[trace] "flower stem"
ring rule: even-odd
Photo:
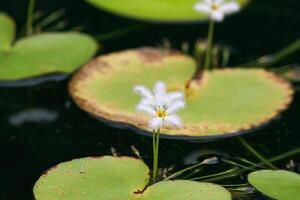
[[[240,137],[238,138],[241,144],[250,152],[258,159],[261,161],[267,166],[273,169],[279,169],[274,165],[268,160],[258,152],[249,144],[246,142],[247,141],[242,138]]]
[[[31,35],[33,32],[33,15],[35,3],[35,0],[29,0],[28,10],[27,14],[27,18],[26,27],[27,35]]]
[[[160,133],[160,129],[156,130],[158,131],[153,131],[153,171],[152,180],[154,184],[157,180],[158,174],[158,166],[159,150],[159,141]]]
[[[211,67],[212,53],[213,38],[214,34],[214,21],[211,19],[209,22],[209,26],[207,42],[207,47],[205,61],[204,65],[204,69],[207,70]]]

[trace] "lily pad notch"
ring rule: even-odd
[[[102,157],[89,157],[62,163],[52,168],[42,175],[36,183],[34,187],[34,195],[36,200],[72,200],[76,199],[89,200],[152,200],[160,199],[169,200],[231,200],[231,195],[225,188],[211,183],[202,183],[198,182],[181,180],[171,181],[162,181],[150,186],[147,186],[150,180],[149,169],[143,161],[129,157],[120,157],[104,156]]]
[[[198,13],[194,10],[194,6],[199,0],[152,0],[151,1],[145,0],[113,0],[115,1],[107,0],[85,0],[96,7],[107,11],[120,16],[142,20],[160,22],[170,22],[174,23],[191,22],[208,21],[208,16],[204,14]],[[245,7],[251,0],[237,0],[241,7]]]
[[[0,39],[0,86],[20,86],[33,85],[48,81],[58,81],[65,78],[79,67],[84,64],[94,56],[98,48],[97,42],[91,37],[89,35],[76,32],[61,32],[63,33],[54,32],[40,33],[15,41],[16,27],[14,20],[4,13],[0,13],[0,33],[2,37]]]
[[[220,70],[204,71],[201,80],[190,81],[196,69],[196,64],[193,58],[179,52],[145,47],[147,48],[132,49],[101,56],[92,61],[79,70],[72,78],[69,84],[69,91],[76,104],[85,111],[99,119],[110,122],[114,126],[129,127],[152,136],[148,126],[148,116],[136,112],[135,108],[139,98],[133,91],[133,87],[140,84],[149,87],[159,80],[163,80],[168,86],[168,91],[182,90],[186,95],[187,108],[180,113],[184,123],[183,128],[177,129],[166,127],[161,130],[163,137],[193,140],[207,140],[234,136],[242,132],[246,133],[267,123],[275,118],[287,109],[293,98],[293,90],[289,82],[263,69],[244,69],[240,68]]]

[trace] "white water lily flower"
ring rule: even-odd
[[[212,20],[220,22],[224,20],[225,15],[237,12],[240,10],[240,5],[236,2],[235,1],[227,2],[224,0],[204,0],[201,2],[199,2],[195,4],[194,8],[196,11],[205,13],[209,15]]]
[[[149,127],[156,130],[166,125],[171,125],[177,127],[182,127],[182,122],[179,116],[178,117],[175,113],[184,108],[185,106],[184,94],[181,92],[174,92],[166,93],[166,86],[164,82],[160,81],[155,84],[153,91],[151,91],[145,87],[140,85],[134,87],[134,91],[141,95],[142,98],[140,102],[137,106],[137,110],[145,113],[149,115],[151,119],[149,123]]]

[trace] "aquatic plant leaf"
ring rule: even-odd
[[[35,200],[72,200],[76,199],[89,200],[154,200],[158,199],[165,200],[230,200],[231,196],[229,192],[223,188],[214,184],[189,181],[165,181],[157,183],[151,186],[147,187],[150,178],[149,175],[150,172],[147,166],[140,160],[128,157],[117,157],[106,156],[97,158],[82,158],[59,164],[46,172],[37,182],[34,188]]]
[[[59,33],[54,32],[50,33],[42,33],[27,37],[16,41],[14,45],[7,49],[0,49],[0,81],[14,81],[33,78],[49,74],[58,73],[69,74],[86,62],[94,55],[97,49],[97,44],[95,40],[88,35],[75,32],[69,32]],[[5,28],[0,26],[0,33]],[[12,29],[10,33],[15,32]],[[7,42],[6,47],[7,45],[11,42]],[[13,36],[9,38],[12,40]]]
[[[262,170],[260,171],[253,172],[248,176],[248,180],[252,186],[253,186],[259,191],[272,198],[280,200],[294,200],[299,199],[300,195],[300,175],[289,171],[281,170]]]
[[[88,0],[86,1],[97,7],[113,13],[119,15],[127,17],[140,19],[144,20],[159,21],[167,21],[178,22],[193,21],[208,20],[207,15],[194,11],[194,6],[197,0],[143,0],[107,0]],[[248,0],[237,0],[237,2],[244,6],[250,1]]]
[[[15,25],[14,20],[9,17],[9,16],[4,13],[1,13],[0,11],[0,51],[7,50],[10,48],[15,36]]]
[[[169,91],[176,90],[183,90],[186,95],[187,108],[180,112],[185,126],[179,130],[171,127],[166,127],[162,130],[163,136],[188,136],[199,137],[231,135],[243,130],[247,130],[261,125],[272,119],[285,109],[291,101],[293,91],[288,82],[267,71],[260,69],[238,69],[216,70],[204,72],[201,79],[189,82],[194,73],[196,64],[191,57],[177,52],[148,48],[129,50],[99,57],[81,69],[72,79],[69,86],[70,93],[77,104],[86,111],[99,118],[123,124],[128,124],[143,130],[151,132],[148,128],[148,117],[136,111],[135,109],[140,97],[133,92],[133,86],[140,84],[150,87],[158,80],[165,80]]]
[[[151,200],[158,200],[156,199],[165,200],[231,200],[231,196],[229,192],[225,189],[221,187],[211,183],[203,183],[191,181],[176,180],[174,181],[163,181],[156,184],[148,188],[140,199]]]

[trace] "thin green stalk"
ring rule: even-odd
[[[250,164],[250,167],[262,168],[266,168],[264,166],[257,164],[246,159],[242,158],[238,158],[238,160],[247,164]]]
[[[202,162],[200,163],[199,163],[195,165],[188,167],[182,170],[176,172],[165,178],[164,181],[169,180],[173,178],[177,177],[182,174],[186,172],[194,169],[201,166],[202,165],[206,163]]]
[[[239,171],[234,172],[236,173],[231,173],[221,176],[208,179],[203,180],[201,181],[210,182],[214,182],[225,179],[235,177],[241,174],[242,173],[238,173]]]
[[[231,52],[229,48],[224,48],[223,52],[222,53],[222,62],[221,66],[223,67],[227,67],[229,63],[230,57]]]
[[[132,25],[134,26],[130,26],[116,30],[111,31],[106,33],[99,34],[98,36],[95,36],[96,39],[102,42],[105,41],[115,38],[117,38],[132,32],[141,30],[146,28],[149,26],[141,25]]]
[[[156,180],[157,180],[159,168],[158,166],[159,160],[159,144],[160,134],[160,130],[158,129],[156,136],[156,164],[157,168],[156,166],[157,170],[156,175]]]
[[[63,10],[59,10],[55,12],[54,12],[42,20],[37,24],[36,23],[36,27],[43,28],[46,26],[47,26],[60,18],[65,14],[65,11]]]
[[[199,169],[196,169],[190,173],[182,177],[183,180],[187,179],[193,176],[198,173],[203,169],[201,168],[197,168]]]
[[[27,35],[31,35],[33,32],[33,15],[35,3],[35,0],[29,0],[28,10],[27,14],[27,18],[26,27]]]
[[[241,174],[247,171],[250,171],[247,169],[241,169],[239,170],[235,170],[228,173],[225,172],[213,175],[210,175],[215,177],[209,179],[205,179],[205,181],[214,181],[221,180],[233,177],[234,176]],[[282,154],[274,157],[270,159],[269,158],[269,162],[276,162],[287,158],[295,155],[300,154],[300,147],[297,148],[293,150]],[[199,180],[205,178],[207,178],[207,176],[205,177],[201,177],[193,179],[190,180]],[[257,164],[259,165],[263,165],[264,163],[265,162],[261,162]]]
[[[268,160],[271,162],[276,162],[280,160],[284,159],[297,154],[300,154],[300,147],[297,148],[293,150],[277,156],[272,158],[273,159]]]
[[[300,39],[299,39],[287,47],[277,53],[272,56],[272,59],[270,63],[268,63],[268,66],[276,63],[280,61],[286,57],[299,50],[300,48]]]
[[[249,144],[242,138],[240,137],[238,138],[242,145],[250,152],[258,159],[261,161],[267,166],[273,169],[279,169],[268,160],[258,152]]]
[[[152,177],[152,181],[155,182],[154,180],[156,168],[156,133],[154,129],[153,132],[153,136],[152,134],[153,143],[153,147],[152,145],[153,151],[153,166],[152,171],[153,169],[152,174],[153,172]]]
[[[245,183],[241,184],[220,184],[220,186],[227,187],[238,187],[249,186],[249,184],[248,183]]]
[[[153,160],[154,158],[153,163],[153,174],[152,179],[154,183],[157,181],[158,173],[158,166],[159,150],[159,141],[160,133],[160,129],[156,130],[158,131],[153,131]]]
[[[267,67],[275,64],[279,62],[297,51],[300,50],[300,39],[297,40],[285,48],[274,54],[269,56],[263,56],[258,58],[258,59],[239,65],[239,67]]]
[[[207,70],[211,67],[212,53],[213,38],[214,34],[214,21],[212,20],[209,21],[209,26],[207,42],[207,47],[206,54],[205,58],[204,69]]]
[[[239,167],[245,169],[252,170],[256,170],[254,168],[243,165],[230,160],[224,159],[222,159],[223,162],[231,165]]]
[[[153,131],[152,138],[153,142],[152,140],[153,144],[152,143],[153,154],[153,171],[154,169],[154,163],[156,152],[156,148],[155,150],[156,144],[156,133],[154,129]]]
[[[245,187],[233,188],[225,188],[228,190],[234,192],[238,192],[247,193],[245,194],[250,193],[253,191],[252,187],[248,187],[244,186]]]
[[[221,177],[225,176],[230,175],[238,171],[238,168],[232,168],[232,169],[222,172],[214,174],[204,176],[198,177],[192,179],[188,179],[192,181],[200,180],[213,179],[211,178]]]

